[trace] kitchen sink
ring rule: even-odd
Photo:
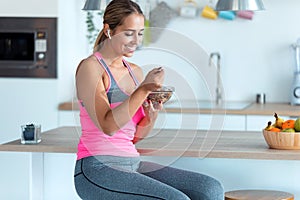
[[[195,108],[196,109],[219,109],[236,110],[240,110],[244,109],[253,103],[251,102],[243,102],[227,101],[223,102],[220,104],[216,104],[216,103],[212,101],[194,100],[190,100],[172,101],[172,100],[168,102],[165,105],[166,108],[174,108],[191,109]]]

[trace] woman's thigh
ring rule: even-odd
[[[202,174],[185,170],[175,168],[161,165],[155,163],[149,162],[141,162],[138,171],[140,173],[150,177],[177,189],[185,193],[190,199],[195,200],[224,200],[224,191],[223,187],[220,182],[213,178],[209,176]]]
[[[84,160],[77,161],[75,171],[75,187],[78,194],[82,199],[87,200],[89,199],[94,200],[101,199],[128,200],[126,199],[134,200],[167,199],[178,200],[180,199],[185,200],[189,199],[185,194],[178,190],[168,185],[144,175],[136,172],[122,169],[118,169],[117,167],[109,167],[99,162],[98,164],[92,163],[94,164],[89,163],[88,161],[83,159]]]

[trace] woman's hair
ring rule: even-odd
[[[107,6],[104,13],[103,18],[103,24],[108,24],[110,29],[113,30],[124,22],[124,19],[131,14],[135,13],[143,15],[143,13],[141,9],[138,4],[130,0],[112,0]],[[98,35],[94,45],[94,50],[98,50],[99,49],[99,45],[107,38],[102,29]]]

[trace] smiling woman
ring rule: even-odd
[[[222,186],[217,180],[205,175],[148,162],[141,161],[135,143],[146,137],[153,127],[159,112],[163,106],[162,102],[154,103],[149,99],[146,107],[144,103],[151,92],[161,89],[164,81],[164,69],[160,67],[152,68],[144,78],[142,70],[137,64],[127,62],[125,58],[131,57],[143,40],[144,24],[145,18],[139,6],[131,0],[113,0],[106,8],[103,18],[103,28],[99,34],[94,47],[94,53],[79,63],[76,74],[76,87],[80,110],[80,118],[82,133],[79,141],[74,175],[76,191],[82,199],[170,199],[199,199],[224,200],[224,194]]]

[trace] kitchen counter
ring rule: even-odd
[[[147,138],[139,142],[136,146],[141,155],[146,156],[173,156],[177,157],[218,158],[249,159],[282,160],[300,160],[300,150],[281,150],[269,149],[265,141],[261,132],[229,131],[221,131],[179,130],[163,130],[154,129]],[[80,127],[73,127],[61,127],[42,133],[42,140],[39,144],[31,145],[26,144],[26,145],[20,143],[20,139],[0,145],[0,151],[35,152],[62,153],[76,153],[80,132]]]
[[[164,108],[168,113],[181,113],[204,114],[221,114],[246,115],[273,115],[275,112],[282,116],[300,117],[300,106],[293,106],[288,103],[274,103],[258,104],[249,102],[245,107],[238,109],[234,109],[230,106],[226,107],[213,107],[201,108],[196,101],[187,101],[181,105],[171,102],[166,104]],[[78,110],[78,106],[77,103],[67,102],[59,104],[58,109],[62,111]],[[235,104],[239,104],[242,102],[233,102],[232,104],[237,103]]]

